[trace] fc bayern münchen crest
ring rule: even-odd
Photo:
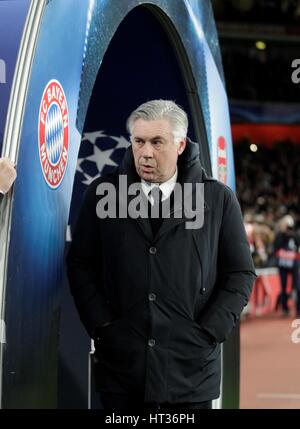
[[[50,80],[46,86],[41,101],[39,115],[39,129],[38,133],[39,139],[39,152],[41,165],[44,177],[47,183],[52,189],[56,189],[62,182],[66,169],[68,157],[69,137],[69,121],[67,101],[61,84],[56,80]]]

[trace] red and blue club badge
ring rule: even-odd
[[[67,102],[62,85],[56,80],[52,80],[47,83],[42,96],[39,113],[39,128],[38,133],[39,153],[41,165],[44,177],[47,183],[52,189],[56,189],[62,182],[66,169],[68,159],[69,139],[69,118]]]
[[[220,136],[218,139],[217,160],[218,158],[218,179],[222,182],[226,184],[227,178],[227,154],[226,141],[224,137]]]

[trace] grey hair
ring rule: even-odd
[[[188,126],[188,118],[186,112],[178,105],[174,101],[168,100],[164,100],[161,99],[157,100],[153,100],[146,102],[142,104],[133,111],[130,115],[127,120],[127,129],[130,135],[132,134],[132,129],[133,125],[136,120],[141,119],[148,121],[154,120],[165,119],[169,120],[172,130],[174,137],[174,141],[177,145],[180,140],[186,138],[187,134]]]

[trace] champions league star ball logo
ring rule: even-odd
[[[109,135],[102,130],[88,132],[84,132],[81,143],[77,165],[75,180],[79,180],[82,185],[87,186],[89,185],[97,178],[108,173],[117,167],[121,162],[124,156],[126,149],[130,146],[130,142],[124,137],[122,135],[118,136]]]
[[[46,86],[41,101],[39,115],[39,129],[38,133],[39,139],[39,152],[41,165],[44,177],[47,183],[52,189],[56,189],[62,182],[66,169],[68,157],[69,137],[69,122],[68,109],[65,95],[61,84],[56,80],[50,80]]]

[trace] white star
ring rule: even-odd
[[[114,136],[115,137],[111,137],[118,142],[114,149],[118,149],[123,148],[127,149],[131,144],[129,141],[122,136],[118,137]]]
[[[89,174],[84,174],[84,175],[86,179],[87,180],[83,180],[82,183],[88,186],[97,178],[100,177],[100,174],[95,175],[97,176],[92,176],[94,177],[87,175]]]
[[[108,135],[104,134],[104,131],[100,130],[98,131],[92,132],[88,132],[84,133],[84,134],[81,141],[87,140],[91,142],[93,144],[95,144],[96,140],[101,137],[105,137]]]
[[[85,158],[78,158],[77,163],[76,171],[79,172],[84,173],[84,171],[82,169],[81,165],[84,160],[85,162]]]
[[[94,149],[94,154],[86,158],[86,160],[89,160],[95,162],[97,166],[99,172],[100,174],[102,170],[105,165],[110,165],[115,166],[119,165],[110,158],[110,157],[113,152],[114,152],[115,148],[103,151],[101,151],[95,144]]]

